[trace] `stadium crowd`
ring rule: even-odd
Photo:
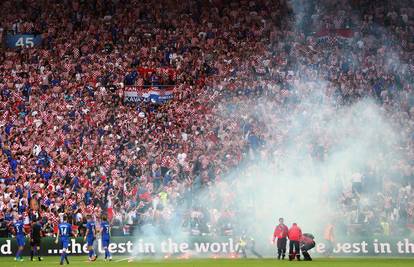
[[[273,133],[278,123],[286,123],[302,111],[299,104],[312,95],[311,88],[324,88],[323,94],[334,100],[331,111],[369,96],[376,100],[387,113],[406,141],[396,144],[405,157],[395,166],[393,177],[384,177],[373,168],[352,175],[353,187],[336,197],[337,205],[343,212],[347,229],[373,230],[386,235],[390,234],[390,225],[400,225],[392,231],[407,230],[414,222],[414,169],[412,163],[414,156],[414,144],[412,140],[414,104],[414,8],[409,1],[328,0],[308,1],[265,0],[243,1],[179,1],[169,0],[161,1],[107,0],[83,1],[19,0],[0,3],[0,34],[4,39],[7,34],[42,34],[41,47],[12,49],[3,46],[0,55],[0,146],[2,150],[0,161],[0,235],[11,235],[8,225],[20,215],[28,225],[33,217],[43,218],[47,234],[52,234],[64,213],[73,215],[71,221],[83,232],[86,213],[99,218],[102,213],[108,214],[116,234],[127,234],[146,224],[164,225],[177,214],[177,206],[182,208],[183,226],[194,234],[209,233],[230,234],[236,213],[229,204],[211,210],[197,204],[197,193],[224,179],[232,170],[253,156],[272,161],[290,132]],[[152,101],[124,102],[123,91],[130,85],[145,87],[155,84],[174,84],[174,98],[161,104]],[[320,130],[319,138],[309,149],[310,156],[322,161],[334,140],[326,140]],[[230,187],[224,192],[209,192],[212,203],[231,203],[232,194]],[[362,205],[364,196],[373,194],[374,189],[377,196],[376,204]],[[265,117],[254,116],[255,110],[264,106],[273,112]],[[370,178],[378,182],[376,189],[365,186]],[[154,69],[174,69],[174,75],[167,75]]]

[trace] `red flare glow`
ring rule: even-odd
[[[191,255],[189,254],[184,254],[182,255],[176,258],[181,259],[189,259]]]

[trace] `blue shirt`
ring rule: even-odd
[[[44,180],[49,181],[51,179],[52,175],[52,173],[50,172],[43,172],[41,175],[43,179],[46,179]]]
[[[14,225],[16,233],[16,236],[20,236],[21,237],[25,235],[24,230],[24,226],[23,222],[19,220],[20,221],[17,221]]]
[[[102,223],[101,221],[102,237],[104,239],[108,239],[110,235],[110,226],[108,222],[107,221],[103,221]]]
[[[17,172],[16,171],[18,164],[17,160],[13,159],[10,159],[9,162],[11,168],[13,172]]]
[[[138,73],[135,71],[132,72],[128,74],[124,77],[124,81],[125,85],[134,85],[135,82],[137,77],[138,77]]]
[[[19,198],[19,199],[23,197],[23,191],[21,187],[19,187],[21,186],[17,187],[15,191],[16,191],[16,196],[20,197]]]
[[[16,231],[16,236],[24,236],[24,232],[23,227],[24,226],[22,221],[18,221],[14,224],[14,228]]]
[[[84,200],[86,205],[89,205],[91,202],[91,192],[89,191],[88,190],[85,194]]]
[[[7,135],[10,135],[12,127],[13,127],[13,124],[12,123],[8,123],[5,128],[5,131]]]
[[[23,88],[22,90],[23,94],[27,95],[28,97],[31,93],[32,89],[30,84],[26,83]]]
[[[4,218],[5,216],[5,221],[8,222],[12,221],[13,219],[13,217],[11,213],[5,213]]]
[[[18,212],[19,214],[23,214],[24,212],[27,208],[27,206],[25,205],[19,205],[18,208]]]
[[[72,230],[71,228],[71,224],[64,222],[65,223],[60,223],[58,227],[59,231],[59,236],[63,239],[68,240],[71,235]]]
[[[95,227],[95,222],[93,221],[88,221],[86,227],[88,231],[88,233],[87,237],[93,238],[94,236],[94,232],[96,228]]]

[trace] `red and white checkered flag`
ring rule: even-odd
[[[19,99],[20,97],[20,95],[18,91],[17,90],[13,90],[12,93],[12,97],[15,99]]]
[[[168,167],[168,160],[169,162],[168,156],[162,156],[161,161],[161,166],[164,167]]]
[[[67,201],[68,206],[72,206],[75,202],[72,198],[69,198]]]
[[[162,68],[161,75],[165,77],[168,77],[169,75],[169,69],[167,68]]]
[[[72,173],[76,173],[79,172],[79,167],[76,163],[76,165],[70,167],[70,169]]]
[[[142,86],[144,85],[144,80],[141,78],[140,77],[137,81],[137,86],[141,87]]]
[[[179,114],[183,114],[185,110],[184,109],[183,105],[179,105],[176,109],[176,112]]]
[[[233,121],[229,124],[229,128],[233,130],[235,130],[237,126],[237,122]]]
[[[0,167],[0,173],[2,176],[3,177],[8,177],[9,171],[9,167],[7,166],[5,167]]]

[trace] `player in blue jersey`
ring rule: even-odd
[[[23,261],[22,255],[25,244],[25,239],[24,224],[22,220],[24,218],[20,217],[19,218],[14,224],[14,226],[16,237],[18,248],[15,259],[17,261]]]
[[[62,250],[60,262],[60,265],[64,265],[64,259],[68,265],[69,263],[66,252],[69,246],[70,241],[70,237],[72,234],[72,227],[70,223],[68,223],[67,216],[68,215],[64,215],[62,223],[59,224],[58,229],[58,234],[56,237],[55,243],[58,244],[59,238],[60,236],[61,247],[62,245]]]
[[[92,217],[91,215],[87,215],[87,220],[86,231],[84,239],[85,242],[85,240],[87,241],[89,261],[95,261],[97,258],[93,246],[96,235],[96,228],[95,223],[92,219]]]
[[[110,235],[110,225],[108,221],[107,220],[107,216],[105,215],[102,216],[101,227],[102,246],[104,248],[105,252],[105,261],[107,260],[111,261],[112,259],[112,257],[109,251]]]

